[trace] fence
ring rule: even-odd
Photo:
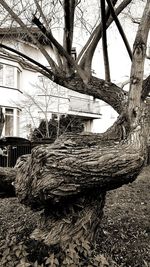
[[[42,139],[36,142],[32,142],[27,139],[22,138],[18,137],[3,137],[5,138],[0,138],[0,167],[14,167],[19,156],[20,157],[21,155],[30,154],[32,149],[32,148],[38,145],[46,144],[50,144],[55,140],[52,140],[49,138]]]
[[[31,142],[28,140],[23,138],[15,137],[5,137],[0,139],[0,166],[3,167],[14,167],[19,156],[20,157],[22,155],[31,153]]]

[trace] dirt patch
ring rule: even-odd
[[[106,205],[104,209],[104,216],[102,222],[101,229],[99,229],[97,240],[98,244],[98,250],[102,253],[107,256],[108,255],[120,265],[118,266],[129,267],[140,267],[144,266],[149,267],[150,265],[150,166],[143,169],[143,171],[136,180],[131,184],[123,186],[120,188],[107,193]]]

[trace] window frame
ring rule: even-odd
[[[20,109],[19,109],[15,107],[3,106],[2,109],[4,116],[5,119],[5,116],[10,117],[8,116],[12,117],[12,133],[9,135],[6,132],[6,125],[4,121],[4,125],[2,135],[3,136],[19,136],[19,127],[20,113]],[[12,112],[12,113],[7,112],[7,110],[11,110]]]
[[[5,115],[4,113],[5,119],[4,127],[5,129],[5,135],[8,136],[13,136],[14,130],[14,109],[12,108],[7,107],[6,109],[5,107]],[[10,111],[12,112],[9,112]]]
[[[2,62],[0,62],[0,66],[4,67],[1,69],[3,69],[2,74],[2,83],[0,83],[0,87],[4,87],[9,88],[16,89],[20,90],[20,81],[21,71],[18,67],[11,64],[7,64]],[[8,85],[10,84],[6,82],[7,78],[7,67],[9,68],[10,66],[13,70],[13,84],[12,84]],[[11,76],[10,79],[11,81]]]

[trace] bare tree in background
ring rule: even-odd
[[[39,80],[36,84],[32,84],[33,90],[32,92],[23,91],[23,98],[19,102],[15,103],[22,111],[23,116],[22,121],[22,128],[26,128],[29,129],[28,134],[28,138],[34,141],[40,141],[40,139],[49,138],[49,141],[53,142],[57,138],[61,135],[67,132],[81,132],[84,128],[83,124],[86,120],[83,118],[79,118],[74,115],[66,115],[69,107],[69,99],[68,92],[65,87],[60,87],[56,84],[51,81],[46,77],[42,76],[39,76]]]
[[[49,81],[47,77],[39,76],[39,80],[36,84],[32,84],[33,90],[32,92],[26,91],[23,92],[23,99],[18,103],[17,104],[22,110],[22,114],[24,114],[27,125],[27,127],[29,123],[31,127],[31,131],[32,131],[36,128],[37,128],[41,120],[45,120],[45,132],[43,132],[44,135],[41,137],[50,137],[49,121],[51,118],[52,111],[53,113],[54,111],[57,115],[62,110],[62,106],[64,106],[69,103],[66,103],[67,99],[66,97],[62,98],[60,102],[59,99],[61,97],[62,93],[60,88],[56,84],[51,81]],[[26,117],[26,115],[28,117],[28,121]],[[41,134],[42,135],[42,131]]]

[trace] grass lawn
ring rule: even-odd
[[[120,267],[150,267],[150,166],[147,166],[142,172],[135,181],[131,184],[123,186],[120,188],[107,193],[106,204],[104,211],[104,216],[102,222],[101,229],[99,229],[97,240],[98,244],[98,248],[100,252],[107,256],[111,256],[114,261],[117,262]]]

